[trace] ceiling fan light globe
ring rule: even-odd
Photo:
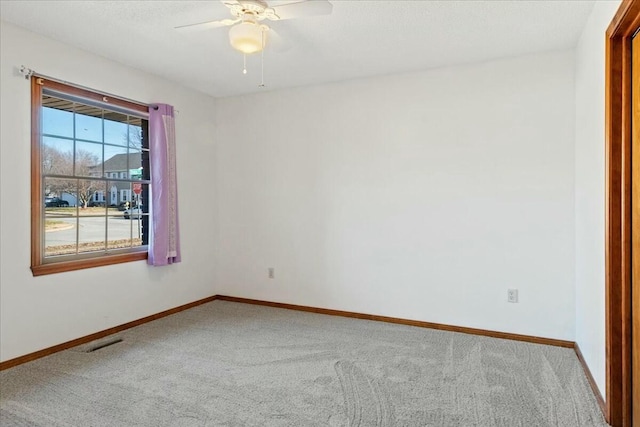
[[[245,54],[250,54],[260,52],[263,48],[263,39],[266,35],[261,27],[255,23],[245,21],[231,28],[229,32],[230,43],[233,48]]]

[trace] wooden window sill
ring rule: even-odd
[[[31,266],[33,276],[38,276],[58,273],[83,269],[130,262],[144,260],[148,259],[148,252],[138,252],[114,255],[107,255],[99,257],[87,259],[58,262]]]

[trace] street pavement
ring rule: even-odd
[[[45,246],[53,246],[75,244],[76,240],[76,233],[79,232],[78,239],[79,243],[90,242],[104,242],[106,231],[109,241],[116,240],[134,238],[139,238],[141,235],[142,220],[136,219],[125,219],[123,215],[108,217],[106,227],[105,226],[105,217],[93,217],[79,216],[79,228],[77,228],[76,217],[51,217],[46,219],[50,219],[67,223],[71,227],[48,231],[45,234]]]

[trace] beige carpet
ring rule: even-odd
[[[93,426],[350,426],[538,426],[606,426],[574,351],[569,349],[397,325],[219,301],[214,302],[117,334],[123,341],[89,353],[90,345],[72,349],[0,373],[0,424],[4,426],[82,427]]]

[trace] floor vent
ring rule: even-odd
[[[91,353],[109,346],[122,342],[124,340],[120,337],[107,337],[107,338],[96,340],[86,344],[75,347],[70,349],[70,351],[82,353]]]
[[[96,351],[115,344],[119,343],[123,341],[123,339],[119,338],[114,338],[110,340],[106,340],[95,344],[86,350],[87,353],[95,352]]]

